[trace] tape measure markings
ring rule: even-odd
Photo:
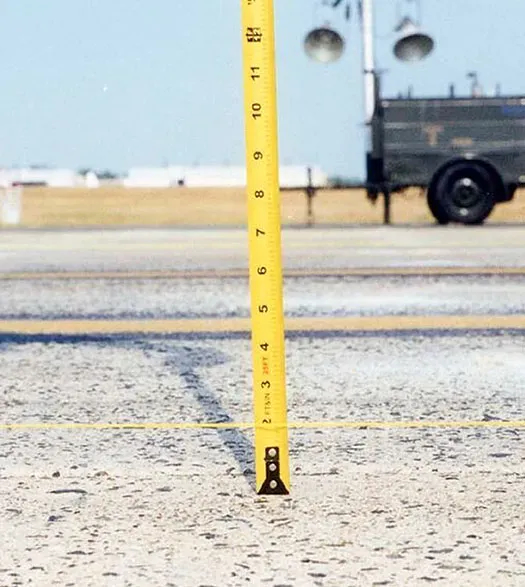
[[[277,113],[273,0],[242,0],[242,17],[246,142],[249,253],[249,269],[251,308],[254,419],[256,425],[255,452],[256,486],[259,493],[289,493],[288,433],[286,426],[277,428],[267,425],[286,421],[286,405],[284,343],[284,322],[282,282],[280,198],[278,168]]]

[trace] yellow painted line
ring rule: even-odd
[[[246,243],[240,240],[237,241],[233,240],[228,242],[225,238],[208,240],[206,239],[195,241],[189,240],[178,242],[139,242],[121,243],[117,242],[99,243],[94,242],[84,243],[47,244],[41,243],[18,243],[0,244],[0,251],[3,252],[64,252],[93,252],[108,251],[112,252],[127,251],[160,251],[206,249],[239,249],[246,248]]]
[[[95,242],[55,244],[35,243],[18,243],[0,244],[0,252],[98,252],[109,251],[113,252],[130,251],[134,252],[147,251],[198,250],[215,250],[219,249],[226,250],[232,249],[247,250],[247,243],[243,238],[223,236],[219,238],[192,240],[159,242],[117,242],[99,243]],[[411,245],[396,245],[372,243],[355,243],[338,240],[329,241],[325,240],[314,241],[306,240],[304,242],[296,241],[288,243],[286,248],[301,249],[320,248],[370,248],[407,249],[418,248]],[[442,249],[444,247],[424,247],[425,249],[432,248]]]
[[[34,280],[38,279],[53,280],[87,280],[112,279],[128,280],[151,279],[180,279],[203,278],[248,278],[248,269],[231,269],[218,271],[212,270],[182,270],[160,271],[78,271],[56,272],[12,272],[0,274],[0,280]],[[523,271],[525,275],[525,268]]]
[[[45,423],[41,422],[9,423],[0,424],[0,431],[49,430],[158,430],[241,429],[252,429],[256,428],[273,429],[281,429],[285,428],[296,429],[382,429],[465,429],[470,428],[493,429],[508,429],[525,428],[525,420],[494,420],[486,421],[482,420],[436,421],[414,420],[416,421],[344,421],[290,422],[286,424],[271,424],[256,426],[252,423],[240,422],[189,422],[185,423],[169,422],[162,422],[86,423]]]
[[[0,280],[31,280],[35,279],[58,280],[67,280],[76,279],[80,280],[97,279],[180,279],[203,278],[210,279],[233,278],[248,278],[248,269],[206,270],[208,269],[198,270],[140,271],[78,271],[56,272],[12,272],[0,273]],[[388,276],[477,276],[512,275],[525,276],[525,267],[398,267],[392,268],[370,267],[368,268],[312,269],[291,269],[285,270],[285,277],[301,277]]]
[[[251,332],[251,324],[249,318],[235,318],[217,319],[116,320],[0,320],[0,333],[13,333],[51,335],[58,334],[81,335],[107,334],[190,333],[222,333]],[[397,331],[414,330],[525,329],[525,314],[487,316],[483,315],[409,316],[383,316],[369,317],[353,316],[336,318],[326,317],[285,318],[285,328],[287,332],[306,331]]]
[[[104,243],[98,242],[51,244],[39,243],[0,243],[0,252],[55,252],[126,251],[156,251],[211,249],[246,249],[246,243],[242,237],[222,235],[217,238],[179,241],[152,242],[112,242]],[[316,250],[323,249],[363,249],[379,251],[383,249],[391,251],[405,250],[422,251],[446,251],[467,250],[472,251],[488,249],[486,244],[475,244],[469,241],[447,242],[446,244],[422,243],[415,245],[411,243],[398,243],[391,241],[379,241],[371,240],[357,241],[353,240],[313,238],[291,241],[285,238],[285,249],[294,249]],[[518,242],[493,242],[490,249],[523,249],[523,245]]]
[[[0,333],[7,333],[11,332],[27,334],[108,334],[161,333],[238,332],[250,332],[250,319],[211,319],[207,320],[199,319],[147,320],[86,320],[0,320]]]

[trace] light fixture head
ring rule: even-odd
[[[345,42],[341,35],[336,31],[328,26],[324,26],[311,30],[304,39],[304,48],[307,55],[315,61],[323,63],[330,63],[338,60],[344,52]]]
[[[432,38],[421,30],[409,17],[404,17],[398,25],[395,30],[400,35],[394,46],[394,54],[400,60],[406,62],[413,62],[422,60],[431,53],[434,47],[434,42]]]

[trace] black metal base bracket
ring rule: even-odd
[[[260,494],[268,494],[287,495],[289,492],[280,477],[279,447],[266,447],[265,452],[266,478],[258,492]]]

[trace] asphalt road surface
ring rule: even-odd
[[[0,444],[0,585],[130,585],[165,586],[284,585],[357,586],[380,585],[525,586],[525,522],[523,503],[525,476],[525,227],[485,227],[385,227],[287,230],[283,234],[287,383],[292,484],[290,496],[257,496],[254,489],[249,312],[246,233],[242,230],[8,231],[0,233]],[[205,423],[222,423],[224,428],[207,429]]]

